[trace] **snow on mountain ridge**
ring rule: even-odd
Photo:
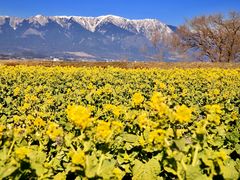
[[[28,18],[29,22],[36,24],[38,23],[39,24],[42,26],[43,26],[49,22],[49,17],[41,15],[38,15]]]
[[[11,16],[13,17],[9,16],[0,16],[0,25],[2,25],[7,21],[9,21],[9,25],[15,30],[17,28],[18,24],[20,24],[23,20],[23,18],[15,17]]]
[[[169,34],[173,32],[167,25],[163,23],[156,19],[146,19],[132,20],[118,16],[112,15],[104,15],[106,16],[90,17],[74,16],[70,16],[64,17],[69,19],[72,18],[77,22],[83,26],[83,27],[92,32],[95,32],[96,28],[100,26],[105,23],[111,23],[119,27],[134,33],[142,33],[148,37],[149,38],[154,30],[160,30],[161,32]],[[59,18],[59,15],[54,17]]]
[[[116,26],[136,34],[142,34],[146,36],[148,38],[150,38],[153,31],[158,30],[163,33],[171,34],[173,31],[165,24],[156,19],[134,19],[132,20],[118,16],[112,15],[106,15],[95,17],[73,16],[49,16],[37,15],[25,19],[23,18],[0,16],[0,24],[4,24],[4,19],[10,18],[10,26],[12,26],[12,28],[16,29],[19,24],[24,20],[26,20],[35,25],[45,26],[49,21],[53,21],[55,22],[64,28],[69,28],[71,25],[71,21],[73,21],[79,24],[84,28],[92,32],[95,32],[97,28],[107,23],[111,23]]]

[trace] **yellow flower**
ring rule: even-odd
[[[111,104],[106,104],[103,106],[104,112],[105,112],[111,111],[116,117],[120,117],[119,116],[121,113],[122,108],[120,106],[116,106]]]
[[[29,115],[31,114],[27,115],[26,120],[29,122],[34,121],[35,118],[31,115]]]
[[[17,96],[19,93],[21,89],[18,87],[16,87],[13,91],[14,96]]]
[[[59,137],[62,137],[63,135],[63,129],[61,127],[60,128],[58,124],[51,122],[50,122],[47,130],[46,133],[50,138],[51,139],[54,141]]]
[[[229,155],[228,154],[225,150],[221,149],[217,152],[214,152],[214,155],[218,158],[220,158],[225,161],[225,160],[229,159]]]
[[[105,141],[109,139],[112,133],[112,130],[110,128],[110,124],[111,123],[107,122],[101,120],[97,122],[99,123],[98,124],[96,128],[96,138],[101,141]]]
[[[113,171],[114,176],[119,180],[121,180],[124,174],[123,173],[119,168],[114,168]]]
[[[212,105],[206,105],[205,108],[206,108],[208,112],[212,114],[213,113],[221,114],[222,112],[222,110],[220,109],[222,109],[220,105],[216,104]]]
[[[30,149],[26,147],[19,147],[17,148],[16,148],[15,152],[16,156],[20,159],[24,159],[25,157],[31,153],[31,149]]]
[[[218,89],[214,89],[213,92],[214,95],[219,95],[220,94],[220,90]]]
[[[169,136],[174,137],[174,132],[172,128],[168,128],[165,132],[166,136]]]
[[[14,137],[21,137],[25,135],[26,135],[26,128],[24,128],[17,126],[19,127],[15,127],[14,130]]]
[[[91,112],[88,108],[78,105],[80,106],[76,105],[71,105],[73,106],[68,106],[67,110],[66,110],[68,118],[69,118],[69,120],[76,124],[76,125],[82,129],[84,129],[89,126],[92,120],[90,117],[91,116]]]
[[[146,113],[141,113],[143,114],[139,115],[137,120],[138,122],[139,127],[142,129],[148,129],[152,128],[156,126],[156,123],[152,121],[149,119],[148,118]]]
[[[169,86],[169,88],[168,88],[171,93],[173,94],[175,90],[175,87],[173,86]]]
[[[207,120],[211,122],[215,122],[217,126],[218,125],[220,124],[220,116],[217,114],[213,113],[211,114],[207,114]]]
[[[162,81],[161,83],[160,81],[159,86],[161,89],[165,89],[166,87],[166,86]]]
[[[4,133],[5,126],[0,124],[0,140],[3,135],[3,131]]]
[[[159,116],[162,116],[163,114],[168,115],[169,113],[169,108],[165,103],[161,103],[155,106],[155,107],[158,112]]]
[[[176,120],[177,120],[181,123],[186,123],[190,121],[192,116],[192,110],[185,105],[180,105],[182,106],[178,106],[174,109],[176,109],[175,116]]]
[[[144,98],[141,93],[137,92],[139,93],[135,93],[132,98],[132,101],[134,105],[140,105],[144,100]]]
[[[37,117],[34,122],[34,126],[41,127],[45,126],[46,124],[46,122],[39,117]]]
[[[24,110],[26,110],[30,108],[31,106],[32,105],[28,103],[24,103],[22,107],[20,107]]]
[[[233,111],[231,114],[231,119],[233,120],[237,120],[238,119],[238,115],[237,111]]]
[[[122,123],[119,121],[112,121],[111,123],[111,127],[114,132],[117,133],[121,133],[124,127]]]
[[[112,104],[105,104],[104,103],[103,108],[105,112],[110,111],[112,110],[113,106]]]
[[[151,143],[158,144],[163,144],[164,142],[165,135],[165,131],[161,129],[157,129],[157,130],[152,131],[149,133],[149,137],[148,141]]]
[[[146,143],[143,136],[140,136],[138,140],[139,144],[142,146],[144,146]]]
[[[38,98],[34,95],[29,94],[25,94],[25,101],[30,102],[28,101],[32,102],[30,101],[36,101],[37,99]]]
[[[119,106],[113,106],[112,110],[113,114],[117,117],[119,117],[121,111],[121,107]]]
[[[14,114],[13,119],[15,123],[19,123],[20,119],[21,119],[20,116],[16,115],[15,116]]]
[[[177,138],[183,137],[181,136],[187,131],[184,129],[177,129],[176,132]]]
[[[85,166],[85,159],[86,159],[84,151],[80,150],[77,151],[72,153],[71,155],[72,163],[78,165]]]
[[[151,98],[151,104],[153,108],[154,108],[161,103],[165,102],[166,99],[161,92],[154,92]]]
[[[166,115],[168,115],[170,112],[170,108],[166,105],[168,104],[165,104],[166,97],[163,96],[161,92],[154,92],[151,98],[151,102],[149,103],[152,108],[158,111],[159,116],[161,116],[165,114]]]

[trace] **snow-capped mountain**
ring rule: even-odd
[[[4,16],[0,16],[0,53],[15,53],[22,56],[56,56],[82,58],[87,54],[87,57],[98,59],[122,59],[126,58],[131,59],[145,59],[150,58],[154,51],[151,39],[153,33],[157,31],[166,36],[170,36],[173,32],[171,27],[155,19],[131,20],[118,16],[110,15],[95,17],[67,16],[49,16],[38,15],[28,18],[23,18]]]

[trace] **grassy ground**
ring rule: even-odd
[[[161,68],[165,69],[178,68],[211,68],[215,67],[224,68],[240,68],[240,63],[216,63],[196,62],[173,62],[169,63],[163,62],[71,62],[63,61],[55,62],[51,61],[35,60],[0,60],[0,64],[3,65],[14,66],[18,65],[37,66],[37,65],[44,66],[62,66],[89,67],[94,67],[92,66],[101,67],[105,67],[110,66],[114,67],[127,68]]]

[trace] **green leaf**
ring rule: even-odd
[[[53,180],[65,180],[66,178],[66,174],[64,172],[60,172],[62,173],[57,173],[59,174],[55,175]],[[75,180],[77,179],[76,177]]]
[[[201,169],[197,166],[187,166],[186,175],[186,179],[189,180],[206,180],[211,179],[209,178],[205,175],[201,173]]]
[[[238,159],[237,158],[235,167],[239,174],[240,174],[240,159]]]
[[[240,144],[236,144],[235,147],[236,152],[240,155]]]
[[[130,143],[126,142],[124,148],[125,146],[126,150],[131,150],[133,147],[134,146]]]
[[[164,167],[164,170],[172,174],[177,175],[177,172],[173,169],[169,167]]]
[[[3,148],[0,152],[0,167],[2,164],[3,166],[5,161],[8,157],[7,154],[8,152],[6,146],[3,146]]]
[[[4,122],[7,120],[7,116],[6,115],[2,115],[0,119],[3,123]]]
[[[9,176],[13,173],[19,168],[19,163],[18,165],[15,161],[11,161],[11,162],[7,164],[3,167],[0,167],[0,179],[1,179],[5,178]]]
[[[43,176],[44,173],[48,171],[47,169],[42,166],[43,165],[38,163],[32,162],[31,165],[32,168],[35,169],[37,176],[39,177]]]
[[[176,140],[174,141],[177,147],[180,151],[184,151],[185,145],[186,147],[186,142],[184,138],[180,138],[182,139]]]
[[[92,143],[90,141],[86,141],[85,143],[84,141],[84,150],[85,152],[93,150],[92,149]]]
[[[73,125],[72,123],[68,122],[63,124],[65,124],[65,129],[70,132],[74,126]]]
[[[235,167],[236,163],[233,161],[229,161],[227,164],[223,165],[220,166],[221,172],[225,180],[226,179],[231,179],[235,180],[233,179],[238,179],[240,176],[239,172],[237,171]]]
[[[113,176],[113,170],[116,163],[116,161],[114,160],[104,160],[101,166],[100,170],[98,174],[100,176],[104,179],[111,179],[109,178]]]
[[[222,138],[217,136],[217,137],[214,138],[208,141],[208,143],[209,143],[214,146],[219,147],[221,147],[224,143],[224,139]]]
[[[67,147],[70,147],[72,143],[72,139],[74,138],[74,134],[73,134],[69,132],[70,133],[67,133],[64,137],[65,143]]]
[[[46,154],[44,152],[40,151],[34,151],[32,152],[28,155],[32,163],[33,162],[39,162],[37,163],[43,164],[45,162],[46,158]]]
[[[5,100],[7,104],[10,104],[12,100],[12,99],[9,95]]]
[[[124,135],[123,133],[123,140],[130,143],[133,143],[138,141],[138,136],[133,134],[129,134],[125,133]]]
[[[203,155],[201,158],[203,162],[205,165],[210,167],[210,169],[214,169],[214,162],[210,159],[209,159],[207,155]]]
[[[92,178],[96,176],[98,165],[98,161],[96,156],[94,155],[90,155],[92,156],[86,156],[86,166],[85,173],[88,178]]]
[[[236,130],[227,134],[227,139],[232,142],[237,143],[240,141],[239,139],[240,137],[239,132]]]
[[[159,161],[153,158],[154,159],[152,159],[146,163],[142,163],[141,161],[137,160],[135,160],[135,164],[133,168],[133,180],[153,180],[161,178],[157,175],[159,175],[161,171],[161,167],[160,166]]]

